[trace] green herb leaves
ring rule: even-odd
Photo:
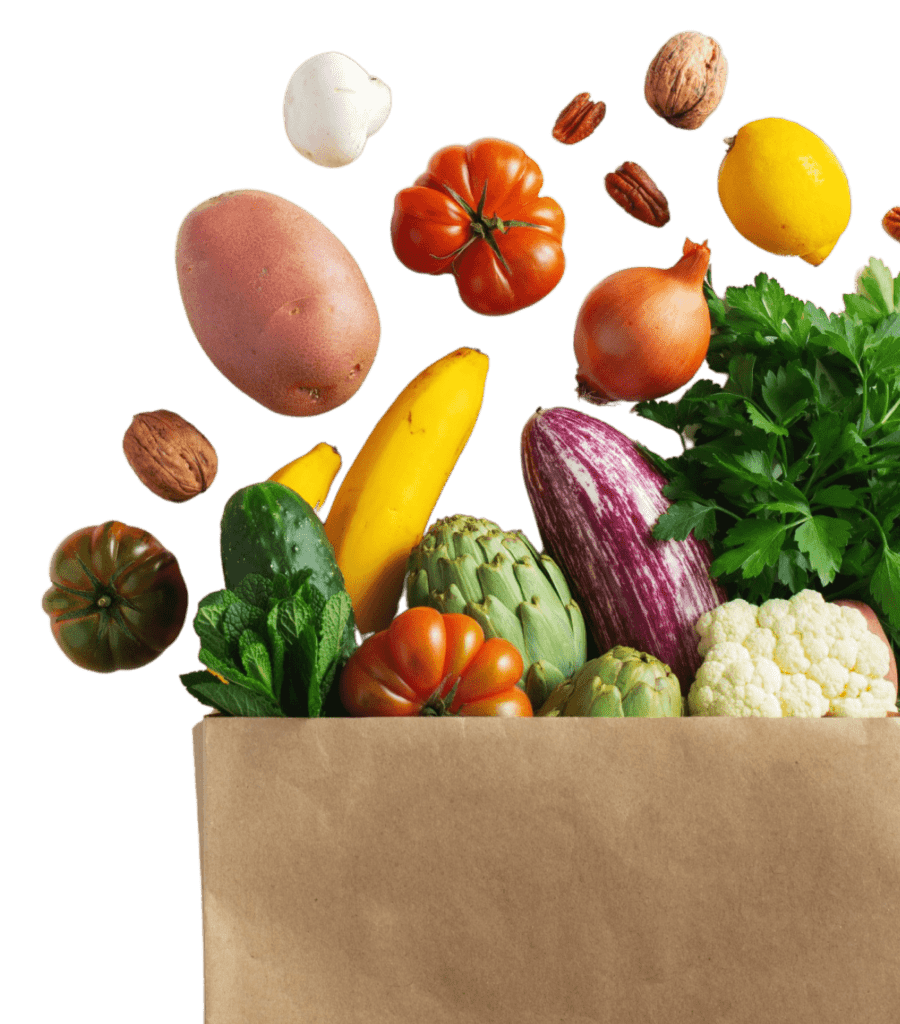
[[[709,275],[704,289],[714,329],[707,360],[711,369],[728,375],[725,385],[700,379],[676,402],[652,401],[637,404],[635,412],[681,434],[684,452],[674,459],[651,458],[670,481],[664,492],[672,503],[653,529],[657,539],[683,539],[690,533],[713,544],[712,571],[731,598],[741,596],[756,603],[773,596],[788,596],[810,585],[831,599],[851,595],[874,606],[895,646],[900,642],[900,305],[900,280],[875,258],[859,276],[857,293],[844,296],[845,312],[831,315],[784,292],[777,282],[760,273],[749,287],[727,289],[723,300],[713,292]]]
[[[344,637],[353,610],[347,592],[337,592],[327,599],[310,581],[311,569],[292,577],[282,574],[266,577],[252,573],[244,578],[234,590],[220,590],[201,599],[193,625],[201,641],[199,659],[210,671],[195,671],[181,676],[183,684],[198,700],[227,714],[259,717],[320,716],[337,670],[345,658]]]

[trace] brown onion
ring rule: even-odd
[[[576,376],[578,397],[599,404],[618,400],[641,401],[665,396],[687,383],[700,367],[708,351],[711,331],[709,311],[703,293],[703,281],[711,255],[706,242],[699,244],[686,240],[682,258],[670,269],[641,267],[622,270],[609,276],[594,287],[583,302],[576,321],[574,346],[578,367]]]

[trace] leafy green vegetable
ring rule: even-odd
[[[645,453],[670,481],[664,492],[672,503],[654,526],[655,538],[683,539],[689,534],[711,541],[714,559],[711,568],[730,597],[742,597],[755,603],[813,586],[830,599],[852,596],[873,606],[896,650],[900,648],[900,278],[894,278],[881,261],[873,258],[859,277],[856,294],[844,295],[845,311],[831,315],[784,292],[776,281],[761,273],[750,286],[727,288],[723,299],[714,294],[709,273],[704,288],[714,330],[707,359],[711,369],[728,375],[726,384],[700,379],[677,401],[643,401],[634,407],[638,414],[680,434],[684,451],[672,459]]]
[[[239,686],[225,685],[205,671],[196,671],[181,675],[185,688],[202,703],[230,715],[250,717],[283,717],[284,713],[274,701],[248,691]]]
[[[326,701],[334,679],[346,657],[345,632],[353,612],[347,592],[334,593],[327,600],[311,581],[311,569],[291,577],[282,573],[267,577],[253,573],[243,578],[233,591],[226,589],[209,594],[200,601],[193,626],[201,642],[199,660],[211,671],[196,671],[180,676],[187,690],[201,702],[228,715],[275,717],[292,716],[317,717],[325,713]]]

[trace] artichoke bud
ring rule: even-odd
[[[552,713],[556,715],[602,717],[680,717],[683,713],[683,703],[679,682],[669,667],[651,655],[623,646],[616,646],[601,657],[588,661],[569,679],[553,691],[538,713],[542,716]]]
[[[480,623],[487,639],[496,635],[512,642],[521,652],[525,666],[519,685],[524,686],[529,667],[543,660],[557,670],[556,675],[564,679],[585,661],[587,639],[584,620],[559,568],[548,555],[540,555],[521,531],[502,531],[496,522],[458,515],[436,520],[409,556],[406,590],[408,606],[428,605],[442,612],[463,612]]]
[[[535,711],[542,707],[556,687],[565,682],[565,676],[555,664],[542,659],[532,664],[526,671],[524,683],[524,689]]]
[[[475,571],[483,594],[492,596],[509,608],[516,608],[523,598],[522,591],[517,581],[513,563],[510,558],[500,553],[489,562],[481,563]]]

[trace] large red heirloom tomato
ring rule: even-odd
[[[138,668],[150,662],[175,641],[183,625],[188,607],[187,589],[175,556],[146,531],[114,521],[78,530],[65,539],[54,552],[50,567],[51,586],[43,597],[43,609],[50,617],[53,636],[68,658],[82,668],[100,672]]]
[[[429,607],[415,607],[399,614],[387,629],[368,637],[348,660],[339,679],[339,692],[344,707],[352,716],[400,716],[449,714],[516,717],[527,717],[533,714],[529,698],[517,684],[523,670],[522,658],[515,646],[500,637],[486,640],[479,622],[464,614],[442,614]]]
[[[475,311],[487,315],[508,314],[535,303],[547,295],[561,280],[565,264],[561,241],[565,223],[562,208],[551,198],[538,196],[544,181],[539,167],[518,145],[489,137],[465,146],[451,145],[436,152],[414,186],[400,191],[395,199],[391,230],[394,251],[402,263],[413,271],[435,275],[453,272],[463,302]]]

